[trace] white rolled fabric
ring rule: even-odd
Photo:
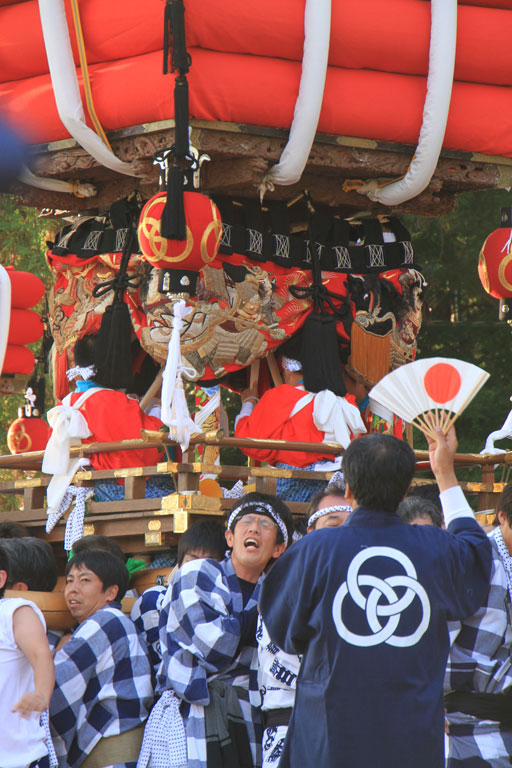
[[[51,474],[61,474],[67,471],[71,446],[80,444],[81,439],[92,435],[84,415],[76,408],[64,404],[55,407],[48,412],[47,419],[50,426],[53,430],[45,450],[42,466],[42,471]]]
[[[71,395],[66,396],[61,404],[50,410],[47,414],[47,419],[53,431],[45,449],[42,465],[42,471],[53,475],[47,489],[47,515],[58,513],[67,490],[75,474],[79,467],[89,464],[88,458],[70,458],[70,447],[80,445],[82,439],[92,435],[86,420],[82,413],[78,409],[91,396],[103,388],[99,387],[94,387],[83,392],[73,406],[69,405]]]
[[[313,420],[318,430],[325,432],[325,441],[333,441],[347,448],[353,436],[355,437],[367,431],[360,414],[358,407],[351,404],[344,397],[336,396],[331,390],[324,390],[314,396]]]
[[[7,271],[0,263],[0,373],[2,372],[7,346],[10,325],[11,305],[11,282]]]
[[[457,0],[431,0],[431,33],[426,97],[424,105],[423,120],[417,147],[414,156],[404,177],[386,184],[374,179],[356,189],[357,193],[366,195],[372,200],[387,205],[398,205],[420,194],[428,186],[436,168],[443,143],[450,106],[455,62],[457,27]]]
[[[116,172],[132,176],[138,175],[129,164],[122,161],[116,157],[103,141],[86,123],[71,45],[64,0],[38,0],[42,29],[54,95],[60,119],[72,137],[98,162]]]
[[[188,408],[182,380],[182,372],[192,376],[196,375],[196,370],[182,366],[180,342],[183,325],[183,318],[189,314],[192,308],[187,306],[185,300],[181,299],[173,304],[173,327],[169,342],[167,359],[162,378],[161,407],[161,421],[168,426],[170,431],[170,436],[180,444],[183,451],[187,450],[191,435],[203,432],[201,427],[192,420]]]
[[[290,414],[290,419],[311,402],[314,401],[313,412],[313,420],[316,428],[325,433],[325,441],[335,442],[347,448],[351,440],[351,433],[354,437],[367,431],[360,414],[359,408],[353,405],[343,397],[337,396],[330,390],[324,390],[316,394],[306,393],[295,405]],[[331,468],[339,469],[340,463],[336,460],[336,466]],[[330,471],[330,467],[325,466],[325,471]]]
[[[305,33],[301,79],[288,141],[281,155],[279,162],[265,174],[260,189],[264,193],[265,189],[271,189],[273,184],[290,185],[299,181],[307,162],[316,133],[322,105],[327,70],[330,38],[331,16],[331,0],[306,0],[304,25]]]
[[[22,182],[27,185],[46,190],[71,194],[75,194],[80,197],[86,198],[95,196],[98,192],[94,184],[79,182],[76,187],[70,182],[58,179],[38,177],[24,165],[21,173],[18,178]]]
[[[507,438],[512,439],[512,410],[511,410],[502,426],[499,430],[494,431],[487,436],[484,449],[481,452],[481,454],[489,454],[496,455],[507,452],[505,450],[494,446],[495,441]]]

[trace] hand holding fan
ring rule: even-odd
[[[435,357],[416,361],[405,365],[389,373],[369,392],[370,406],[372,401],[382,405],[407,422],[411,423],[430,437],[435,437],[434,429],[439,426],[445,435],[458,417],[489,378],[489,373],[470,363],[455,359]]]

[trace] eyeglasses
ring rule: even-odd
[[[258,526],[264,530],[269,531],[273,529],[271,528],[277,527],[277,524],[268,518],[262,517],[257,517],[249,515],[245,515],[238,521],[238,525],[243,527]]]

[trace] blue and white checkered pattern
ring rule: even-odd
[[[145,498],[157,498],[174,493],[176,489],[172,477],[167,475],[159,475],[157,476],[152,476],[146,480]],[[101,481],[95,481],[94,488],[94,494],[97,501],[112,501],[124,499],[124,485],[119,484],[114,478]]]
[[[131,620],[122,613],[118,603],[98,611],[79,625],[72,637],[55,656],[56,686],[50,702],[50,724],[60,768],[78,768],[84,761],[102,737],[117,735],[135,728],[145,721],[153,701],[150,663],[146,651]]]
[[[502,693],[512,687],[512,610],[506,574],[496,543],[490,535],[493,559],[489,592],[486,602],[475,614],[459,624],[449,624],[452,641],[445,678],[445,691],[456,690],[481,693]],[[449,742],[448,767],[453,768],[468,765],[465,761],[481,759],[478,764],[499,768],[510,765],[510,755],[512,751],[512,729],[503,727],[497,722],[481,721],[470,715],[459,713],[448,713],[449,731]]]
[[[167,587],[163,586],[153,586],[144,591],[135,602],[130,613],[130,617],[134,624],[138,632],[142,637],[147,647],[152,666],[156,676],[161,662],[160,642],[159,635],[159,625],[160,613],[163,603]]]
[[[322,490],[326,487],[326,482],[322,480],[309,480],[294,478],[277,478],[276,495],[280,498],[286,501],[309,502],[314,494]],[[274,465],[280,469],[299,469],[294,466],[278,462]],[[303,470],[314,469],[316,465],[312,465],[314,464],[300,468]]]
[[[230,558],[219,563],[209,559],[197,560],[184,564],[177,574],[164,599],[160,619],[160,637],[162,660],[157,686],[157,691],[173,690],[183,700],[182,709],[186,731],[189,768],[206,768],[206,749],[203,708],[209,703],[208,682],[215,678],[226,681],[254,692],[253,703],[259,700],[257,688],[257,655],[255,645],[239,647],[241,636],[240,614],[255,609],[259,597],[260,583],[256,584],[254,593],[244,608],[242,592]],[[246,724],[255,765],[261,765],[261,740],[262,732],[260,711],[248,702],[239,701]]]

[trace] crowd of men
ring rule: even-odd
[[[512,485],[506,489],[499,503],[497,525],[490,537],[480,528],[458,484],[452,467],[456,444],[453,430],[430,444],[430,456],[443,507],[425,499],[406,497],[415,468],[414,455],[406,443],[388,435],[370,434],[353,441],[344,453],[344,486],[332,485],[311,500],[306,531],[299,531],[285,502],[274,496],[250,492],[237,501],[223,527],[212,521],[196,522],[179,541],[178,562],[167,587],[152,587],[138,598],[129,617],[120,604],[130,584],[124,555],[114,541],[93,535],[76,542],[66,568],[65,600],[76,625],[62,637],[46,630],[43,614],[24,594],[25,590],[51,591],[58,576],[50,545],[4,528],[0,542],[0,588],[19,589],[19,596],[0,600],[0,765],[4,768],[174,768],[333,767],[404,766],[439,768],[445,765],[444,742],[447,721],[450,768],[511,765],[512,746],[511,701]]]

